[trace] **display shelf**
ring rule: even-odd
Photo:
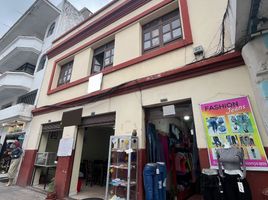
[[[124,164],[121,164],[117,165],[119,164],[115,165],[117,164],[113,164],[109,166],[112,168],[123,169],[128,169],[128,165]],[[130,167],[132,168],[136,168],[136,166],[132,164]]]
[[[119,186],[126,187],[128,186],[128,182],[125,180],[119,180],[113,179],[111,183],[110,181],[110,185],[117,187]],[[130,184],[130,186],[136,186],[136,181],[131,181]]]
[[[105,199],[107,200],[112,199],[115,197],[119,197],[126,200],[137,200],[137,172],[138,156],[137,152],[138,148],[138,138],[133,136],[111,136],[110,139],[108,166]]]

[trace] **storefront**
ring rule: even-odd
[[[165,189],[164,194],[165,192],[166,199],[172,199],[176,198],[181,199],[185,199],[199,192],[198,190],[200,171],[199,159],[198,152],[194,119],[193,120],[192,104],[190,99],[188,99],[166,105],[164,104],[153,107],[145,108],[146,120],[146,154],[148,165],[145,166],[152,166],[158,163],[162,163],[162,168],[165,167],[165,176],[163,185]],[[149,183],[151,176],[147,174],[150,167],[143,171],[143,180],[145,187],[145,193],[149,190],[150,184]]]
[[[21,121],[11,121],[7,123],[3,123],[1,128],[0,129],[0,134],[1,132],[0,139],[0,173],[4,174],[8,171],[11,159],[9,155],[7,153],[9,150],[9,146],[16,140],[18,140],[20,143],[22,145],[24,141],[26,130],[26,123]]]
[[[137,194],[139,200],[144,198],[144,191],[143,172],[145,164],[150,161],[147,155],[148,147],[148,142],[146,138],[146,129],[149,123],[153,123],[157,130],[161,132],[169,133],[169,125],[174,123],[183,134],[183,146],[179,146],[181,142],[180,135],[174,147],[178,154],[177,158],[182,157],[182,163],[189,161],[189,157],[195,157],[195,161],[187,165],[177,166],[178,171],[182,169],[184,174],[180,174],[177,178],[173,180],[169,177],[170,184],[170,188],[174,187],[175,180],[178,188],[175,194],[181,198],[189,196],[198,192],[194,188],[198,175],[203,168],[209,168],[207,143],[203,121],[200,108],[201,103],[243,96],[249,97],[264,147],[268,145],[264,127],[261,121],[249,80],[247,69],[243,66],[233,68],[187,79],[178,81],[164,83],[159,85],[160,82],[150,85],[144,86],[144,89],[137,88],[137,90],[129,93],[119,92],[115,96],[102,99],[95,102],[84,103],[82,107],[82,120],[80,125],[74,126],[67,126],[63,128],[62,138],[73,138],[74,143],[70,156],[59,156],[55,173],[56,181],[56,185],[62,185],[56,189],[59,197],[77,194],[77,188],[79,180],[79,173],[81,178],[87,173],[82,168],[80,173],[80,167],[84,165],[82,160],[91,160],[89,151],[88,159],[84,151],[86,146],[90,145],[89,140],[90,136],[98,133],[105,132],[111,135],[131,135],[135,129],[139,140],[139,150]],[[77,108],[50,111],[51,112],[35,115],[31,129],[34,133],[29,144],[29,149],[25,153],[26,157],[37,153],[37,143],[39,144],[41,132],[41,125],[51,120],[51,122],[61,121],[64,112]],[[256,200],[261,196],[261,190],[266,186],[267,172],[250,171],[247,175],[247,178]],[[90,191],[90,178],[81,188],[81,193],[85,189]],[[168,109],[165,115],[162,108],[166,106],[174,106],[175,109]],[[28,178],[32,176],[25,167],[22,167],[21,172],[24,170],[28,172]],[[185,178],[186,182],[180,182],[181,178]],[[239,73],[239,83],[236,81]],[[110,131],[105,131],[107,127]],[[187,150],[191,152],[181,152]],[[168,173],[172,174],[172,170]],[[257,184],[255,180],[259,181]]]

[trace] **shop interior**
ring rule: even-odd
[[[56,168],[56,164],[55,162],[57,157],[57,153],[59,145],[60,140],[62,137],[62,130],[58,130],[58,131],[54,130],[56,131],[43,132],[41,138],[37,155],[35,162],[35,166],[33,175],[32,186],[37,188],[46,190],[48,189],[47,185],[52,179],[55,175]]]
[[[24,139],[25,133],[24,131],[25,127],[25,123],[23,122],[17,121],[13,121],[11,122],[2,124],[2,128],[0,128],[1,135],[0,140],[0,173],[3,174],[7,173],[11,160],[11,158],[8,153],[10,150],[9,146],[16,140],[18,140],[22,146]]]
[[[79,178],[77,188],[77,195],[71,197],[75,199],[92,198],[103,198],[104,200],[105,194],[105,190],[107,174],[107,169],[109,150],[109,146],[110,136],[114,135],[114,125],[104,125],[106,126],[89,127],[85,128],[81,160]]]
[[[153,162],[165,162],[167,172],[166,187],[166,198],[171,200],[175,199],[184,200],[199,192],[198,185],[198,179],[200,172],[200,168],[194,123],[191,100],[187,100],[182,102],[166,105],[170,107],[161,106],[147,108],[145,109],[146,117],[146,123],[147,131],[146,135],[148,135],[148,126],[156,127],[154,128],[159,147],[158,149],[159,153],[159,157]],[[146,138],[147,160],[148,159],[151,146],[149,144],[147,136]]]

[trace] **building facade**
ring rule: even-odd
[[[244,96],[249,96],[263,144],[267,153],[268,137],[260,112],[257,108],[257,103],[250,80],[249,71],[245,65],[240,53],[234,50],[231,36],[220,31],[228,9],[227,1],[216,2],[212,0],[201,1],[193,0],[139,0],[135,1],[115,0],[102,9],[95,13],[81,24],[54,41],[52,48],[48,52],[48,65],[42,85],[36,109],[34,109],[29,141],[26,147],[24,159],[22,163],[19,178],[19,185],[39,184],[43,171],[35,166],[36,154],[51,151],[57,152],[60,139],[69,139],[73,142],[71,153],[66,156],[58,156],[55,171],[55,181],[58,198],[76,194],[80,171],[85,160],[107,159],[108,149],[107,138],[111,135],[131,135],[133,131],[138,133],[139,141],[139,158],[137,191],[138,199],[143,199],[144,195],[142,175],[142,171],[147,159],[146,152],[146,128],[149,123],[154,123],[158,129],[164,132],[168,132],[168,124],[175,123],[183,129],[191,130],[193,136],[191,145],[196,145],[201,169],[209,167],[207,144],[201,112],[199,107],[201,103]],[[248,180],[255,199],[260,199],[262,188],[267,187],[267,172],[249,171]],[[162,106],[173,105],[177,111],[175,117],[167,120],[161,113]],[[186,115],[190,118],[190,122],[182,121]],[[101,156],[102,151],[107,153]]]
[[[68,1],[64,1],[57,7],[52,4],[49,1],[37,0],[8,31],[0,40],[0,89],[1,93],[0,98],[0,124],[0,142],[2,147],[1,156],[7,144],[15,139],[21,141],[23,148],[27,146],[27,142],[29,139],[29,133],[32,116],[31,112],[35,107],[39,94],[39,89],[43,80],[47,62],[46,52],[52,45],[52,41],[77,24],[84,20],[84,15],[74,8]]]

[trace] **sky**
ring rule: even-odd
[[[4,34],[21,16],[33,3],[36,0],[0,0],[0,39]],[[90,11],[95,12],[99,9],[104,6],[109,2],[112,0],[68,0],[79,10],[83,8],[83,7],[87,7]],[[50,0],[54,5],[58,5],[61,1],[62,0]]]

